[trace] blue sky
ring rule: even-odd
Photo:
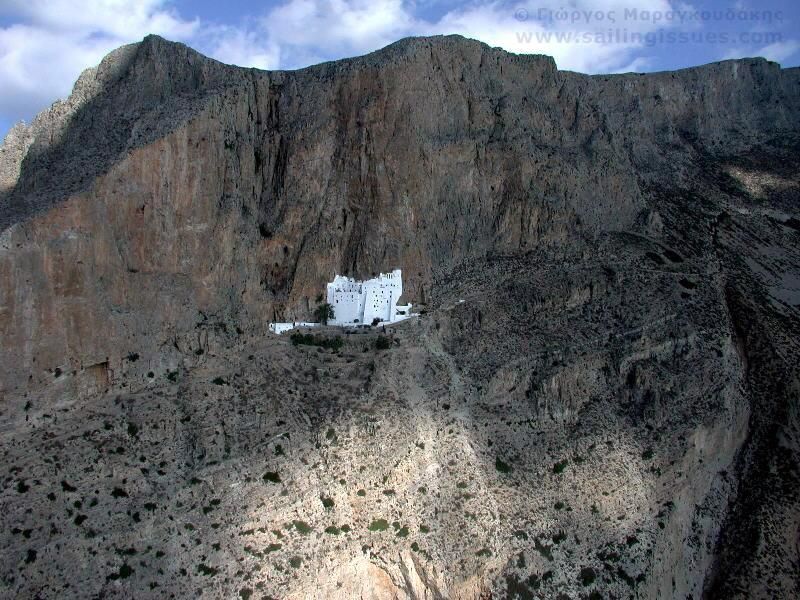
[[[265,0],[0,0],[0,138],[19,120],[29,121],[41,110],[69,93],[81,70],[94,65],[112,49],[152,33],[187,44],[208,55],[228,63],[270,69],[294,69],[327,60],[367,53],[405,36],[457,33],[518,53],[543,53],[553,55],[559,68],[591,73],[669,70],[731,58],[763,56],[787,66],[800,65],[800,3],[795,0],[682,1],[666,0],[540,0],[536,2],[491,0]]]

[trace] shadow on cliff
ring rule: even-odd
[[[230,85],[235,85],[246,70],[228,66],[203,56],[186,46],[151,35],[141,42],[121,47],[108,55],[97,68],[86,71],[77,82],[72,96],[39,115],[33,123],[35,138],[21,163],[19,181],[0,200],[0,231],[42,212],[71,196],[89,190],[96,179],[132,151],[164,136],[185,122],[204,106],[208,96]],[[80,102],[78,110],[70,111],[70,102]]]

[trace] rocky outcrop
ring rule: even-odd
[[[81,77],[72,96],[8,136],[0,152],[0,423],[4,437],[4,546],[11,559],[1,577],[8,595],[127,595],[149,587],[153,594],[295,597],[462,598],[604,595],[653,597],[796,594],[797,451],[798,167],[800,72],[759,59],[729,61],[671,73],[590,76],[558,71],[548,56],[517,56],[456,36],[403,40],[371,55],[288,73],[228,67],[156,36],[119,50]],[[334,272],[362,277],[402,267],[408,300],[424,306],[423,318],[395,327],[391,350],[376,351],[373,334],[350,336],[341,351],[318,351],[266,336],[267,321],[306,317]]]

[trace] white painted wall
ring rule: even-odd
[[[347,277],[337,275],[327,287],[327,302],[333,306],[335,319],[330,324],[340,325],[371,324],[375,317],[385,322],[393,322],[397,320],[397,301],[402,294],[402,275],[401,270],[397,269],[389,273],[381,273],[378,277],[361,282]]]
[[[271,322],[269,325],[270,332],[280,335],[281,334],[297,327],[318,327],[320,323],[308,322]]]

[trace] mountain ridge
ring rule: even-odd
[[[31,146],[37,151],[36,138],[49,138],[46,143],[51,146],[70,117],[94,96],[103,93],[118,79],[130,76],[129,63],[137,61],[165,66],[185,58],[191,62],[199,62],[220,67],[226,72],[226,77],[237,76],[229,85],[244,85],[243,74],[251,71],[269,77],[315,75],[328,76],[330,71],[340,70],[345,67],[361,68],[384,63],[421,52],[423,48],[471,47],[480,49],[482,55],[488,52],[525,63],[547,65],[545,71],[599,80],[639,77],[648,79],[677,74],[699,75],[707,71],[727,71],[730,65],[735,78],[739,66],[774,71],[778,65],[763,58],[732,59],[678,70],[649,73],[634,73],[589,75],[558,70],[553,59],[544,55],[516,55],[458,35],[405,38],[366,55],[326,62],[294,70],[263,70],[227,65],[206,57],[182,43],[168,41],[158,35],[148,35],[140,42],[127,45],[109,53],[98,66],[85,70],[75,84],[75,88],[68,98],[58,101],[38,115],[29,127],[19,123],[15,125],[0,145],[0,203],[5,204],[0,225],[2,229],[25,217],[33,208],[22,208],[17,215],[7,205],[20,202],[20,196],[32,194],[30,185],[15,193],[22,164]],[[157,78],[159,93],[152,93],[152,97],[137,101],[126,99],[126,103],[145,111],[149,103],[203,89],[207,84],[209,93],[217,92],[214,74],[194,76],[200,78],[193,88],[178,88],[174,95],[163,79]],[[137,140],[128,139],[123,149],[117,149],[118,158],[126,150],[134,149],[159,135]],[[778,70],[800,76],[800,68]],[[74,186],[60,195],[68,194],[75,190]],[[101,168],[95,170],[98,175],[103,172]]]
[[[594,76],[558,71],[551,58],[518,56],[461,38],[408,39],[371,55],[294,71],[266,72],[223,65],[182,46],[153,37],[122,49],[76,84],[76,94],[0,149],[0,347],[0,452],[7,469],[2,488],[0,595],[23,597],[177,595],[361,598],[614,597],[796,597],[800,592],[795,535],[798,516],[800,281],[800,71],[751,58],[672,73]],[[405,300],[420,306],[421,316],[383,333],[314,332],[342,342],[314,348],[268,333],[269,321],[309,320],[325,283],[338,273],[363,278],[388,268],[403,268]]]

